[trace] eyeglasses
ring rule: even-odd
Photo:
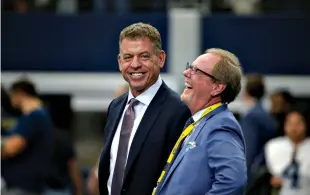
[[[188,63],[187,61],[186,70],[190,69],[190,71],[191,75],[196,74],[198,72],[200,72],[209,77],[215,80],[217,80],[215,77],[210,74],[203,71],[196,66],[190,65],[189,61]]]

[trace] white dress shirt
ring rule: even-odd
[[[208,108],[205,108],[195,113],[192,117],[194,121],[195,122],[199,120],[204,112],[210,107],[206,107]]]
[[[148,107],[150,103],[156,94],[160,87],[162,83],[162,80],[160,76],[159,77],[155,83],[145,91],[139,95],[140,96],[135,97],[139,102],[134,108],[135,112],[135,116],[134,123],[130,137],[128,145],[128,149],[127,158],[128,158],[130,147],[136,132],[144,114]],[[112,143],[110,153],[110,173],[107,185],[109,193],[110,195],[111,191],[112,179],[114,171],[117,155],[118,148],[119,144],[120,134],[124,114],[129,105],[129,103],[128,105],[130,99],[134,98],[134,97],[131,92],[129,90],[127,104],[124,109],[120,120],[115,134]]]
[[[301,188],[295,189],[291,188],[291,182],[288,178],[283,178],[282,174],[283,174],[284,170],[291,162],[294,149],[294,145],[293,144],[288,137],[281,137],[270,140],[266,145],[265,150],[266,160],[268,168],[271,174],[281,179],[282,181],[282,188],[279,195],[310,195],[310,158],[309,154],[310,148],[310,139],[308,138],[301,143],[297,150],[296,157],[296,161],[300,164],[299,171],[299,187]]]

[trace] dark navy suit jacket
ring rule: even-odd
[[[173,147],[181,133],[186,122],[192,116],[186,105],[180,100],[180,95],[168,88],[164,81],[148,107],[140,123],[132,143],[127,161],[123,186],[121,194],[132,195],[151,195],[152,191],[156,184],[161,172],[165,165],[169,155]],[[100,195],[108,195],[107,182],[110,173],[109,169],[110,163],[110,152],[112,141],[125,106],[128,96],[128,92],[122,96],[113,100],[108,109],[108,116],[104,134],[104,144],[100,159],[98,176],[99,182]]]
[[[245,153],[245,144],[241,129],[239,124],[231,112],[228,110],[227,105],[223,105],[213,111],[200,121],[184,144],[181,150],[177,156],[163,181],[163,183],[157,187],[157,195],[242,195],[247,181],[247,175]]]

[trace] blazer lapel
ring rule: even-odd
[[[202,119],[198,125],[193,131],[192,135],[190,135],[190,137],[187,142],[193,141],[196,140],[197,137],[203,128],[206,124],[207,120],[209,119],[218,113],[226,109],[227,109],[227,105],[223,105],[221,106],[207,115],[204,119]],[[179,164],[182,160],[186,152],[186,143],[184,143],[184,144],[178,155],[174,161],[165,178],[159,190],[160,191],[163,187],[166,182]]]
[[[160,113],[164,107],[163,103],[166,99],[167,97],[168,89],[167,85],[163,82],[161,86],[152,100],[147,109],[139,125],[131,146],[128,157],[124,176],[124,180],[125,180],[133,164],[133,163],[137,157],[149,132]]]
[[[109,175],[110,154],[111,146],[116,130],[123,112],[125,106],[127,102],[128,94],[128,93],[123,95],[119,101],[119,103],[113,105],[113,109],[110,110],[108,124],[107,124],[105,129],[107,138],[104,141],[103,146],[104,144],[103,149],[100,157],[98,174],[99,178],[99,186],[100,192],[101,190],[103,194],[107,194],[108,193],[106,185]]]
[[[124,98],[122,99],[120,104],[116,105],[115,110],[116,115],[115,116],[110,118],[109,120],[111,121],[112,120],[111,128],[109,134],[107,136],[106,143],[104,143],[105,147],[103,147],[109,151],[105,151],[108,152],[109,152],[111,147],[112,142],[116,131],[120,120],[124,109],[127,102],[128,97],[128,93],[122,97]]]

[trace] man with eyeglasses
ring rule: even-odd
[[[192,64],[188,64],[184,72],[185,80],[185,88],[181,98],[188,106],[193,116],[188,120],[184,129],[168,158],[167,163],[159,179],[156,187],[153,191],[153,194],[160,195],[173,195],[171,194],[186,195],[202,194],[211,195],[242,195],[247,181],[247,174],[245,152],[245,141],[239,124],[231,111],[227,108],[227,104],[233,101],[239,93],[241,88],[241,84],[242,72],[238,58],[233,54],[225,50],[219,49],[208,49],[206,53],[198,57]]]

